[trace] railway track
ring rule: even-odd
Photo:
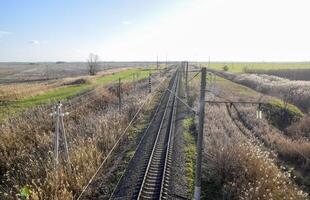
[[[167,199],[168,195],[168,188],[170,176],[170,169],[172,152],[174,125],[176,114],[176,97],[170,93],[168,101],[165,112],[160,125],[159,129],[148,163],[147,168],[143,177],[143,180],[138,193],[137,199]],[[171,90],[177,93],[179,86],[179,72],[175,72],[177,73]]]
[[[177,103],[177,99],[172,93],[165,91],[162,98],[161,103],[147,129],[145,135],[141,140],[137,150],[133,159],[129,164],[129,168],[135,168],[133,169],[127,169],[124,176],[119,183],[115,192],[110,199],[138,199],[142,200],[147,199],[168,199],[168,191],[170,176],[170,168],[172,160],[172,155],[174,131],[174,126],[176,117]],[[177,70],[170,83],[169,89],[178,95],[179,88],[180,76],[181,71]]]

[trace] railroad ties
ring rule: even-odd
[[[142,200],[147,199],[168,199],[169,192],[170,170],[172,162],[172,156],[173,142],[175,127],[177,104],[177,99],[173,94],[178,94],[179,88],[179,83],[181,80],[181,70],[179,68],[173,75],[169,83],[168,89],[163,92],[159,103],[155,112],[138,145],[136,149],[135,154],[129,163],[126,170],[118,183],[110,198],[111,200],[138,199]]]
[[[168,199],[168,189],[170,177],[170,167],[171,165],[174,128],[176,112],[176,104],[177,100],[175,96],[170,93],[168,101],[166,105],[165,111],[163,116],[151,154],[148,159],[146,169],[144,175],[138,178],[142,179],[142,184],[137,186],[136,190],[134,194],[134,199]],[[179,84],[180,78],[180,73],[178,70],[172,87],[172,91],[178,95]]]

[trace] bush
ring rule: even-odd
[[[296,122],[303,117],[303,113],[296,107],[292,105],[289,104],[285,105],[282,101],[274,99],[266,104],[263,104],[262,107],[263,112],[266,114],[267,118],[271,123],[273,125],[281,130],[283,130],[287,127],[291,125],[292,123]]]
[[[307,115],[300,120],[294,123],[285,130],[285,134],[291,137],[296,138],[304,137],[306,138],[310,138],[310,116],[308,115]]]
[[[223,68],[224,71],[228,71],[229,69],[229,68],[226,64]]]

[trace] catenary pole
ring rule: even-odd
[[[153,92],[152,91],[152,87],[151,78],[151,70],[149,73],[149,80],[148,78],[149,82],[148,85],[149,93]]]
[[[59,133],[60,117],[60,106],[61,106],[60,102],[58,102],[55,107],[56,114],[56,118],[55,131],[56,132],[55,135],[55,143],[54,141],[55,146],[54,150],[55,152],[55,156],[54,160],[55,162],[54,166],[56,170],[58,168],[59,160]]]
[[[65,158],[68,168],[68,170],[72,171],[71,170],[71,164],[69,152],[68,142],[67,137],[64,126],[64,116],[68,114],[69,113],[60,113],[60,118],[61,130],[63,137],[64,141],[65,153]]]
[[[186,68],[185,79],[185,83],[186,85],[185,86],[186,94],[187,96],[188,90],[188,63],[187,63]]]
[[[200,96],[199,116],[199,123],[198,132],[196,149],[197,153],[196,164],[195,183],[195,189],[194,198],[195,200],[199,200],[200,199],[201,191],[201,171],[202,151],[203,131],[204,126],[205,106],[205,98],[206,78],[206,68],[201,68],[201,77]]]
[[[118,91],[118,96],[119,106],[119,110],[120,112],[122,107],[121,96],[121,78],[119,78]]]

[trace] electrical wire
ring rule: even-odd
[[[116,148],[123,137],[127,132],[127,131],[131,126],[135,120],[137,116],[140,112],[144,106],[148,101],[149,100],[154,98],[156,93],[154,92],[152,95],[152,93],[147,96],[144,102],[143,102],[138,110],[134,116],[131,120],[128,125],[120,136],[119,138],[114,145],[107,155],[98,168],[90,179],[86,186],[85,186],[80,194],[77,199],[78,200],[81,198],[94,179],[98,173],[109,157],[110,157],[114,150]],[[164,79],[157,87],[154,91],[156,91],[164,82]],[[99,156],[100,157],[102,156],[102,152]]]

